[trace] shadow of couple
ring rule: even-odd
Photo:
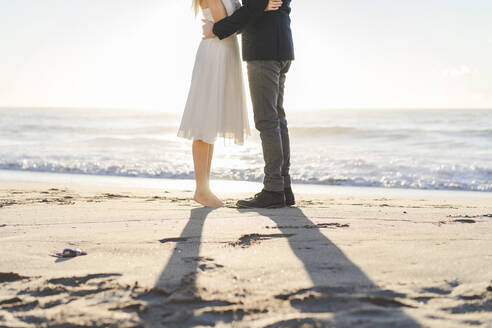
[[[281,295],[272,295],[272,299],[285,301],[300,312],[299,319],[270,320],[269,327],[419,327],[418,323],[404,312],[402,308],[409,306],[397,300],[405,297],[405,295],[380,288],[354,263],[305,215],[301,209],[293,207],[279,210],[237,210],[241,213],[253,213],[269,218],[287,238],[291,250],[301,262],[312,283],[311,288],[297,290]],[[200,245],[205,219],[215,210],[210,208],[197,208],[191,210],[189,219],[180,237],[168,240],[177,242],[173,252],[156,283],[156,287],[166,290],[164,300],[149,306],[149,310],[140,317],[147,326],[191,327],[199,325],[213,326],[218,322],[240,326],[245,326],[240,324],[247,314],[237,310],[203,312],[194,310],[213,307],[216,309],[222,307],[230,309],[234,304],[226,301],[202,299],[196,283],[196,278],[202,264],[207,258],[200,255]],[[292,234],[292,227],[299,227],[300,233]],[[268,318],[269,313],[265,313],[263,318]],[[280,284],[283,279],[279,277]]]

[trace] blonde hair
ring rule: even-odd
[[[201,0],[192,0],[192,6],[194,10],[196,16],[197,15],[198,15],[200,8],[200,6]]]

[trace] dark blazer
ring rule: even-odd
[[[258,60],[294,60],[294,49],[291,29],[290,24],[291,0],[283,0],[282,6],[279,10],[266,12],[264,10],[268,4],[268,0],[243,0],[243,5],[236,12],[214,24],[213,32],[219,39],[223,39],[238,31],[242,32],[242,44],[243,60],[247,61]]]

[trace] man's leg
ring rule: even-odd
[[[278,110],[278,106],[281,74],[282,70],[282,62],[278,61],[248,61],[248,75],[254,114],[255,127],[260,133],[262,144],[265,167],[264,189],[268,191],[284,192],[284,179],[282,176],[282,169],[284,156],[283,152],[282,137],[280,126],[280,120]]]
[[[277,104],[277,108],[279,119],[281,135],[283,151],[283,164],[281,168],[281,174],[283,178],[284,182],[284,188],[291,188],[291,180],[289,172],[290,168],[290,142],[288,129],[286,115],[283,105],[284,97],[284,92],[286,76],[289,70],[291,65],[291,61],[282,61],[282,69],[280,73],[279,84],[279,94]]]

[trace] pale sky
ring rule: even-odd
[[[286,107],[292,110],[335,108],[492,108],[492,0],[292,0],[292,26],[297,57],[287,78]],[[190,0],[0,0],[0,106],[129,108],[181,113],[186,99],[196,50],[201,38],[200,19],[195,19],[190,7]]]

